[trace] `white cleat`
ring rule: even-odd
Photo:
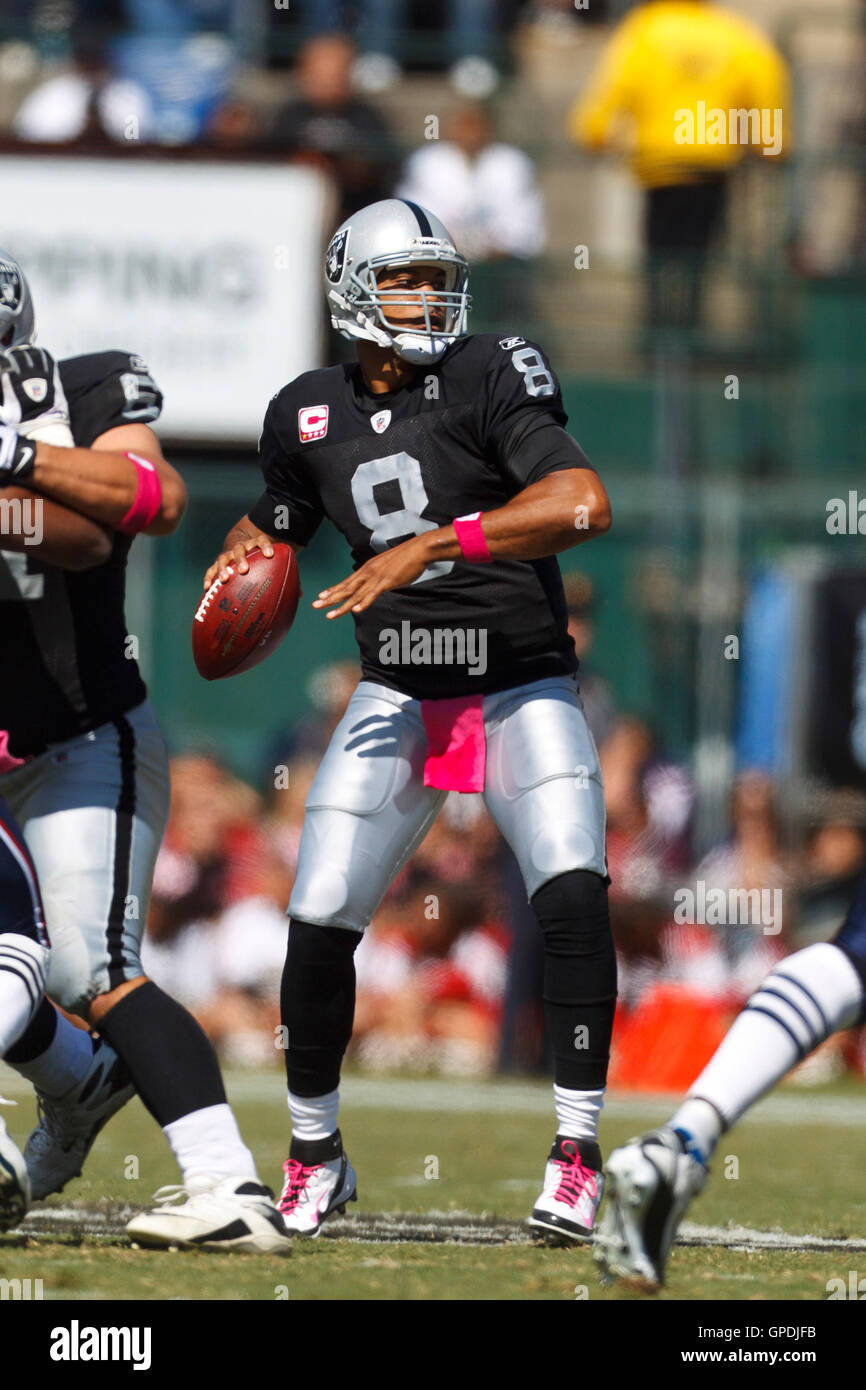
[[[127,1224],[126,1231],[132,1241],[143,1246],[162,1248],[197,1248],[290,1256],[291,1244],[280,1215],[273,1203],[271,1191],[254,1179],[246,1177],[218,1179],[203,1177],[185,1186],[169,1186],[159,1189],[154,1196],[155,1208],[138,1215]]]
[[[357,1200],[357,1179],[355,1171],[342,1149],[342,1142],[338,1132],[328,1140],[299,1142],[294,1140],[292,1147],[296,1157],[290,1156],[284,1165],[285,1181],[278,1205],[286,1229],[290,1234],[314,1238],[318,1236],[324,1222],[334,1211],[344,1215],[346,1202]]]
[[[557,1136],[546,1165],[543,1189],[534,1206],[529,1222],[529,1227],[551,1243],[585,1242],[591,1239],[604,1185],[601,1155],[597,1142],[588,1140]]]
[[[79,1083],[59,1099],[46,1096],[37,1090],[39,1121],[26,1143],[24,1154],[34,1201],[63,1190],[67,1182],[80,1175],[87,1156],[98,1134],[107,1121],[136,1093],[123,1062],[105,1038],[93,1038],[93,1057],[85,1075]]]
[[[0,1118],[0,1232],[6,1231],[20,1223],[29,1209],[31,1194],[30,1184],[24,1158],[9,1135],[4,1122]]]
[[[709,1171],[696,1157],[684,1151],[679,1136],[671,1129],[664,1128],[632,1141],[612,1154],[607,1165],[607,1198],[595,1241],[594,1255],[606,1282],[617,1276],[640,1280],[654,1290],[663,1284],[666,1264],[677,1230],[691,1200],[703,1189]]]

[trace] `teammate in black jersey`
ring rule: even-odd
[[[166,534],[179,523],[185,505],[184,483],[163,457],[151,424],[158,417],[162,398],[140,357],[104,351],[59,363],[32,343],[35,328],[29,291],[17,263],[0,254],[0,505],[12,516],[11,502],[43,516],[44,534],[0,534],[0,791],[15,813],[38,872],[52,948],[47,987],[52,998],[96,1027],[111,1047],[66,1024],[47,1003],[5,1059],[36,1084],[41,1118],[24,1151],[34,1198],[56,1191],[77,1174],[99,1128],[135,1090],[165,1132],[181,1168],[185,1186],[173,1204],[135,1218],[128,1230],[141,1243],[172,1245],[190,1243],[288,1253],[286,1234],[234,1122],[212,1047],[193,1018],[142,974],[139,952],[155,861],[167,814],[169,787],[166,749],[126,636],[123,577],[129,548],[137,533]]]
[[[319,769],[306,804],[282,989],[292,1140],[280,1206],[289,1231],[317,1235],[324,1217],[355,1196],[355,1175],[343,1151],[337,1120],[340,1065],[353,1026],[354,950],[389,884],[422,839],[449,790],[483,791],[488,810],[517,855],[545,942],[545,1011],[554,1052],[557,1132],[531,1225],[555,1238],[588,1239],[602,1192],[597,1134],[615,1000],[615,960],[608,921],[603,792],[597,756],[583,716],[556,554],[609,528],[608,497],[595,471],[567,431],[558,383],[540,347],[519,336],[467,335],[468,269],[441,222],[416,204],[394,199],[367,207],[341,226],[328,247],[324,280],[335,327],[358,343],[358,363],[305,374],[279,392],[268,407],[259,449],[266,491],[227,537],[224,551],[205,577],[206,588],[233,563],[244,573],[246,550],[282,539],[300,551],[325,516],[344,534],[352,550],[354,573],[320,594],[313,604],[333,619],[353,613],[364,674]]]

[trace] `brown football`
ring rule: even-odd
[[[245,574],[238,574],[234,565],[229,566],[233,573],[226,583],[215,581],[204,595],[196,611],[192,627],[193,656],[198,671],[207,680],[219,679],[249,670],[265,659],[286,636],[294,620],[301,592],[296,557],[289,544],[275,543],[273,558],[266,558],[257,546],[246,555],[250,570]]]

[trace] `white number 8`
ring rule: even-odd
[[[523,375],[526,392],[533,397],[543,397],[555,394],[555,388],[553,378],[537,350],[527,347],[512,353],[511,360],[515,369]]]
[[[370,545],[377,553],[385,550],[390,542],[438,529],[437,523],[420,516],[429,503],[423,483],[419,461],[405,452],[361,463],[351,479],[351,491],[359,520],[371,532]],[[389,482],[398,482],[402,508],[382,514],[376,501],[374,487]],[[413,582],[418,583],[447,574],[453,569],[454,561],[439,561],[430,566]]]

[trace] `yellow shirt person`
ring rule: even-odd
[[[629,152],[636,177],[647,187],[671,186],[731,170],[749,150],[777,161],[790,134],[784,129],[788,110],[787,69],[781,56],[759,29],[736,14],[700,0],[650,0],[633,11],[615,30],[585,95],[575,103],[569,117],[569,132],[574,141],[589,149],[617,148]]]

